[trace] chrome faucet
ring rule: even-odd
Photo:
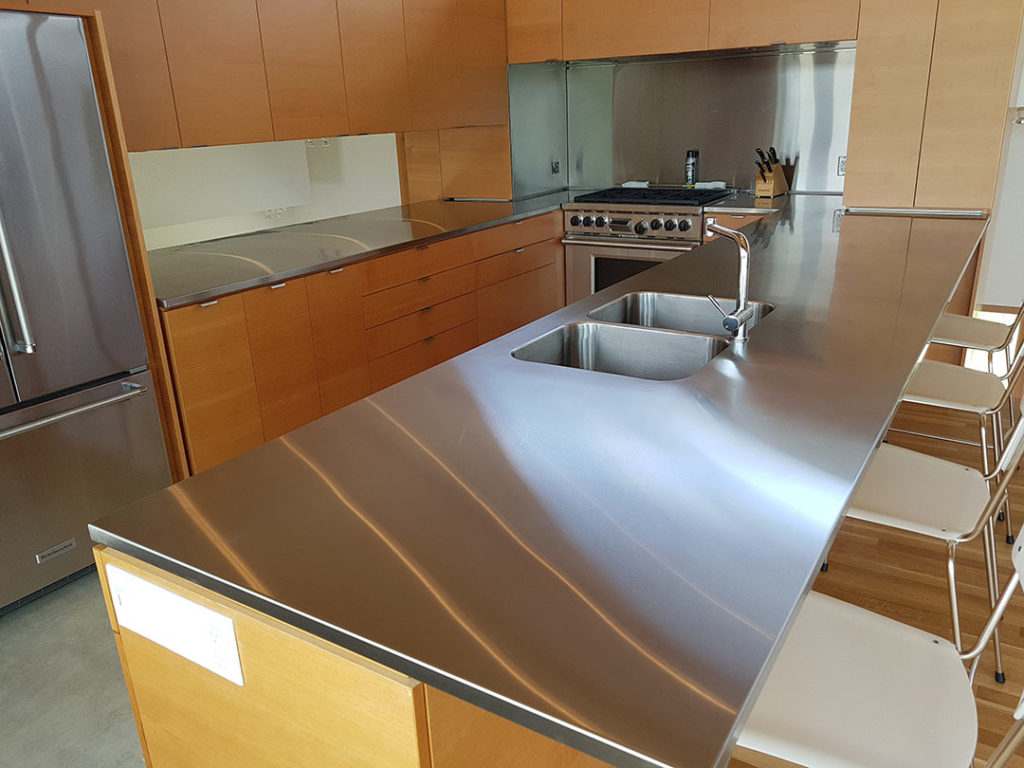
[[[708,298],[723,316],[723,327],[733,335],[738,342],[748,340],[747,324],[754,314],[754,310],[748,302],[750,244],[746,236],[741,232],[719,225],[716,217],[707,217],[705,224],[706,236],[717,234],[732,240],[738,248],[739,262],[739,274],[737,304],[734,312],[728,313],[713,296],[708,294]]]

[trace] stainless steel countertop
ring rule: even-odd
[[[513,202],[471,202],[429,201],[366,212],[193,244],[149,251],[148,257],[152,281],[159,306],[168,309],[201,302],[251,288],[331,268],[555,210],[568,199],[570,193],[560,192]]]
[[[92,528],[94,539],[165,568],[623,768],[654,766],[697,768],[726,765],[735,736],[841,522],[846,502],[887,425],[932,328],[981,237],[984,220],[849,216],[832,232],[840,197],[796,196],[781,211],[747,227],[752,244],[750,296],[777,307],[752,330],[745,348],[735,344],[688,380],[648,381],[515,360],[510,351],[632,289],[733,296],[738,264],[733,243],[720,239],[352,405],[106,518]]]

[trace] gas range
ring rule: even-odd
[[[573,202],[564,206],[567,238],[580,237],[625,240],[700,242],[702,238],[704,207],[727,197],[732,193],[725,190],[699,190],[675,187],[653,187],[641,188],[616,187],[575,197]]]

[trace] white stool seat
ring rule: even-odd
[[[978,730],[975,703],[968,675],[954,647],[946,640],[823,595],[810,592],[798,615],[738,740],[742,746],[803,765],[833,768],[962,768],[972,765]]]
[[[975,469],[899,447],[884,444],[879,447],[864,474],[848,507],[848,516],[946,541],[972,532],[989,502],[990,492],[983,475]]]
[[[985,351],[992,351],[1001,348],[1007,340],[1011,327],[999,322],[950,313],[944,313],[940,318],[932,337],[932,341],[946,345]]]
[[[923,404],[980,414],[997,409],[1005,391],[1001,378],[989,373],[977,371],[946,363],[928,360],[922,360],[910,378],[902,401]]]

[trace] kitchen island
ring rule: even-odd
[[[734,244],[719,239],[314,422],[114,515],[91,528],[97,542],[386,667],[617,766],[722,767],[785,634],[843,518],[845,504],[887,426],[933,327],[980,242],[984,219],[847,215],[837,229],[838,196],[793,196],[775,213],[746,229],[752,243],[750,298],[775,306],[752,330],[746,344],[733,343],[686,379],[657,381],[515,359],[511,353],[631,291],[735,296],[737,261]]]

